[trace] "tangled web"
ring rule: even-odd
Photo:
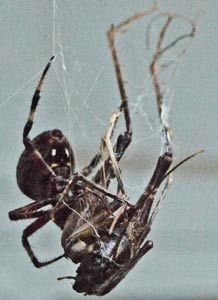
[[[104,24],[105,28],[96,23],[87,24],[83,15],[79,21],[73,17],[73,7],[68,11],[60,7],[59,1],[53,0],[53,7],[52,42],[53,52],[56,58],[53,68],[61,96],[60,100],[64,109],[63,113],[67,128],[66,134],[71,141],[75,151],[78,171],[93,157],[98,149],[101,139],[106,129],[111,113],[118,110],[120,100],[115,75],[105,33],[111,24]],[[148,180],[161,148],[161,128],[157,112],[156,97],[149,69],[161,29],[168,16],[163,14],[158,17],[148,17],[132,25],[118,37],[117,42],[118,53],[120,57],[121,67],[124,74],[125,86],[128,94],[133,126],[133,141],[121,163],[123,178],[130,196],[138,195],[143,189]],[[164,105],[165,121],[169,123],[171,105],[173,97],[173,79],[177,78],[178,68],[182,55],[188,48],[191,39],[185,39],[179,43],[168,49],[162,58],[161,63],[163,67],[160,73],[160,82],[164,95]],[[168,31],[164,45],[167,45],[190,30],[190,22],[179,17]],[[117,125],[114,139],[124,129],[122,120]],[[86,7],[86,15],[91,12],[92,8]],[[102,15],[102,6],[95,15]],[[137,176],[134,174],[137,169]],[[122,20],[121,16],[118,21]]]
[[[50,35],[51,45],[50,54],[55,54],[55,61],[43,87],[43,93],[40,108],[37,112],[35,127],[39,125],[45,130],[55,127],[62,129],[70,140],[75,152],[78,171],[89,162],[99,148],[100,140],[106,129],[111,114],[118,109],[120,102],[119,94],[114,71],[106,37],[106,32],[112,21],[118,23],[127,17],[126,15],[117,17],[117,20],[109,18],[109,22],[100,23],[94,16],[100,16],[102,22],[107,9],[99,5],[90,5],[86,3],[85,11],[78,17],[79,7],[73,4],[64,6],[59,0],[52,1]],[[160,30],[166,20],[166,14],[159,17],[146,17],[132,25],[117,38],[117,46],[128,96],[133,126],[133,141],[121,163],[123,178],[130,196],[137,195],[142,191],[151,173],[161,148],[161,129],[157,112],[155,93],[149,68],[155,49]],[[178,72],[181,55],[187,49],[190,39],[185,39],[165,52],[162,63],[170,66],[160,71],[160,80],[164,95],[165,115],[168,120],[173,96],[173,88],[175,76]],[[190,25],[182,19],[178,18],[168,31],[165,43],[166,44],[190,30]],[[3,106],[33,82],[37,82],[40,73],[44,66],[0,105]],[[45,107],[47,103],[46,109],[52,108],[53,120],[47,120],[49,125],[42,123],[40,117]],[[117,124],[115,138],[123,129],[123,120]],[[50,98],[43,95],[52,91]]]
[[[168,14],[160,14],[145,21],[136,22],[127,32],[121,32],[116,40],[116,46],[120,61],[128,97],[133,126],[133,141],[125,156],[121,165],[123,180],[131,202],[136,200],[146,185],[150,177],[150,167],[153,169],[159,155],[171,149],[171,136],[170,113],[172,94],[171,84],[177,70],[178,62],[183,53],[187,50],[188,44],[183,42],[194,35],[194,24],[182,17]],[[55,56],[54,64],[48,75],[51,79],[46,79],[44,89],[53,87],[52,114],[56,115],[55,120],[51,120],[51,124],[55,123],[55,127],[60,128],[70,140],[75,152],[77,165],[75,170],[80,171],[83,166],[87,165],[98,149],[112,112],[117,111],[120,105],[120,99],[113,67],[107,45],[105,34],[106,28],[97,27],[95,22],[93,26],[87,27],[87,33],[80,28],[81,24],[88,26],[84,20],[74,21],[72,31],[72,19],[71,10],[60,9],[60,2],[53,0],[52,30],[52,51]],[[176,31],[166,30],[174,18],[182,23],[181,34],[176,26]],[[122,118],[117,125],[114,134],[114,139],[125,130]],[[170,177],[160,193],[159,199],[163,199],[171,179]],[[157,196],[157,203],[151,216],[151,221],[156,215],[160,203]],[[184,23],[190,27],[188,31],[184,30]],[[40,119],[39,112],[36,119]],[[40,104],[44,100],[43,95]]]

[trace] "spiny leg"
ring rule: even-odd
[[[44,262],[39,261],[37,257],[35,255],[32,249],[28,240],[29,236],[33,235],[36,231],[44,226],[51,219],[50,216],[51,209],[45,210],[38,210],[45,206],[49,205],[54,205],[56,201],[57,200],[50,199],[46,199],[48,200],[41,200],[30,204],[15,210],[9,212],[9,218],[12,220],[28,219],[33,218],[37,218],[37,220],[32,223],[25,229],[24,229],[22,237],[22,243],[31,260],[35,267],[39,268],[45,266],[54,262],[58,260],[64,256],[64,255],[59,256],[51,260]]]
[[[48,261],[42,262],[38,260],[33,251],[28,240],[28,238],[47,223],[50,219],[50,215],[48,213],[46,216],[40,217],[35,221],[28,226],[28,227],[24,229],[22,237],[22,242],[23,246],[27,252],[34,266],[38,268],[46,266],[64,257],[65,256],[64,254],[57,257]]]
[[[48,210],[41,211],[43,210],[37,211],[40,209],[45,206],[49,205],[49,204],[53,205],[56,203],[56,199],[47,199],[45,200],[40,200],[33,203],[31,203],[25,206],[14,210],[9,212],[9,219],[12,220],[19,220],[24,219],[37,218],[44,215],[44,214],[48,212]]]

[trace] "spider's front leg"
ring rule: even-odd
[[[32,99],[31,106],[29,114],[28,119],[24,127],[23,134],[23,141],[25,146],[26,142],[28,145],[28,141],[27,139],[30,131],[31,131],[33,123],[35,113],[38,103],[40,99],[40,95],[42,86],[44,82],[46,75],[50,67],[53,60],[54,60],[54,56],[52,56],[43,71],[39,81],[36,88]]]
[[[32,128],[34,117],[38,103],[40,99],[40,95],[41,89],[48,71],[54,58],[54,56],[52,56],[50,60],[47,64],[43,71],[37,86],[34,93],[31,104],[29,115],[26,123],[23,130],[23,143],[25,147],[26,150],[32,158],[32,159],[35,163],[39,167],[46,173],[51,174],[49,175],[54,176],[54,172],[52,170],[44,160],[42,156],[36,148],[31,140],[28,136]]]

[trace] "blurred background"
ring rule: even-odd
[[[22,140],[22,130],[28,114],[32,96],[41,72],[50,57],[55,53],[56,59],[46,79],[31,136],[32,138],[46,129],[61,128],[71,142],[75,151],[78,170],[88,163],[94,155],[99,146],[101,137],[105,131],[111,113],[117,110],[120,101],[111,58],[108,47],[105,33],[112,23],[117,24],[135,13],[151,6],[153,1],[130,0],[92,1],[47,0],[21,1],[0,1],[0,26],[1,30],[0,61],[1,85],[0,113],[1,147],[0,163],[1,197],[0,290],[1,299],[26,300],[47,299],[81,299],[85,297],[72,290],[70,280],[58,282],[56,278],[61,276],[74,275],[77,267],[65,259],[42,269],[34,268],[21,244],[22,231],[30,223],[26,221],[9,222],[7,212],[27,204],[31,201],[21,193],[16,183],[16,164],[23,149]],[[205,299],[218,299],[218,253],[217,156],[218,137],[217,120],[218,109],[217,96],[217,49],[218,45],[217,24],[218,1],[214,0],[171,1],[166,0],[160,3],[160,12],[174,12],[196,21],[197,33],[184,56],[178,60],[177,55],[188,43],[182,43],[167,53],[164,62],[174,61],[174,64],[163,73],[161,78],[166,94],[167,104],[171,109],[170,117],[173,130],[173,139],[175,163],[194,152],[205,148],[205,152],[187,163],[177,170],[174,175],[174,182],[155,220],[149,238],[153,240],[154,247],[115,289],[103,299]],[[158,123],[154,94],[149,76],[148,68],[153,52],[156,37],[161,27],[161,20],[154,22],[150,32],[151,42],[151,49],[146,51],[146,30],[151,18],[147,17],[135,23],[123,34],[119,35],[117,43],[127,89],[133,122],[134,139],[122,162],[123,178],[132,203],[135,203],[149,180],[161,149],[160,129]],[[33,248],[39,258],[48,259],[62,253],[60,242],[61,233],[51,222],[31,238]],[[190,29],[184,21],[177,21],[171,26],[168,40],[172,40],[182,33],[187,33]],[[122,123],[117,128],[117,135],[122,129]],[[87,298],[98,299],[94,295]]]

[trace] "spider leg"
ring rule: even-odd
[[[47,199],[45,200],[40,200],[33,203],[31,203],[25,206],[14,210],[9,212],[9,219],[12,220],[16,220],[33,218],[37,218],[43,216],[46,212],[47,214],[48,210],[40,211],[37,210],[39,209],[50,204],[53,205],[56,203],[56,200],[52,199]]]
[[[23,138],[24,144],[25,146],[25,140],[28,136],[33,124],[34,116],[40,97],[41,88],[45,79],[47,73],[49,69],[54,58],[54,56],[53,55],[50,59],[50,60],[43,71],[37,86],[34,93],[32,100],[31,106],[29,114],[28,119],[24,127],[23,134]]]
[[[39,152],[35,147],[31,140],[28,136],[32,128],[34,117],[38,103],[40,99],[40,95],[41,89],[47,73],[49,69],[54,58],[54,56],[53,55],[43,71],[37,86],[34,93],[32,100],[29,114],[28,119],[24,127],[23,132],[23,143],[30,156],[31,156],[34,163],[46,174],[50,174],[51,176],[55,176],[54,172],[52,170],[47,164],[44,160]]]
[[[51,209],[45,210],[37,210],[39,209],[50,204],[50,205],[54,205],[57,201],[52,199],[48,199],[46,200],[41,200],[22,207],[9,212],[9,216],[10,220],[18,220],[23,219],[38,218],[25,229],[24,229],[22,237],[22,243],[30,258],[35,267],[39,268],[45,266],[54,262],[58,260],[64,256],[65,255],[62,255],[48,261],[44,262],[39,261],[37,257],[35,255],[32,249],[28,240],[28,237],[35,233],[35,232],[46,224],[51,219],[50,217],[50,213]]]
[[[47,223],[50,221],[50,216],[48,213],[42,217],[40,217],[23,230],[22,241],[23,246],[27,252],[34,266],[38,268],[46,266],[64,257],[65,256],[64,254],[45,262],[41,261],[38,260],[33,251],[28,240],[28,238]]]

